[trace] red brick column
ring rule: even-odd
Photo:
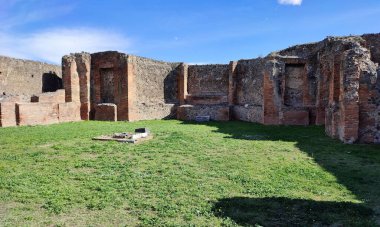
[[[331,75],[331,73],[328,66],[323,62],[326,62],[325,58],[326,57],[322,56],[320,62],[321,60],[320,67],[320,77],[318,81],[318,90],[317,101],[316,106],[317,104],[316,117],[316,125],[322,125],[326,124],[326,109],[328,106],[328,102],[329,86],[328,82],[329,78]]]
[[[128,121],[134,121],[138,120],[138,115],[135,104],[136,97],[136,93],[135,74],[135,67],[134,63],[135,58],[134,57],[129,55],[127,58],[127,75],[128,97]]]
[[[228,100],[229,106],[233,106],[234,105],[235,93],[235,84],[236,72],[237,62],[235,61],[231,61],[229,64],[229,71],[228,96]]]
[[[279,111],[274,99],[275,99],[274,94],[274,87],[273,80],[271,77],[270,73],[266,70],[264,73],[264,87],[263,92],[264,92],[263,96],[264,106],[263,120],[263,124],[268,125],[278,125],[279,123]]]
[[[180,71],[178,81],[178,97],[180,104],[180,105],[184,105],[186,102],[186,96],[188,95],[187,88],[188,70],[188,65],[184,63],[183,62],[180,66]]]
[[[308,65],[306,63],[303,72],[303,103],[304,107],[310,107],[314,105],[314,103],[312,103],[312,98],[310,94],[309,83],[308,77],[307,70]]]
[[[376,113],[376,104],[372,101],[377,99],[379,94],[374,87],[370,88],[370,86],[367,81],[367,83],[360,83],[359,94],[359,128],[360,142],[367,143],[374,143],[375,139],[374,134],[372,129],[376,127]]]
[[[80,100],[80,93],[79,78],[77,70],[77,66],[74,55],[67,55],[69,56],[64,56],[62,59],[62,71],[63,83],[65,90],[65,98],[66,102],[79,102]]]
[[[89,120],[90,106],[90,82],[91,60],[91,55],[87,53],[80,53],[82,54],[77,54],[75,55],[75,59],[77,67],[77,71],[79,76],[80,98],[80,111],[81,119],[84,120]]]
[[[338,70],[338,64],[334,62],[334,99],[338,99],[340,103],[340,112],[339,133],[339,137],[343,142],[348,143],[352,143],[358,140],[359,124],[359,79],[361,72],[360,66],[357,61],[354,57],[350,56],[351,52],[347,52],[345,58],[344,65],[339,64],[339,73]],[[339,82],[339,85],[335,84]]]
[[[343,129],[342,134],[340,134],[340,138],[343,142],[348,143],[352,143],[356,141],[357,141],[358,137],[359,119],[359,106],[357,102],[348,103],[346,102],[347,103],[342,103],[341,117],[340,121],[341,129]]]

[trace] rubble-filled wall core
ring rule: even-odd
[[[230,82],[230,65],[215,64],[213,65],[191,65],[186,67],[183,72],[186,76],[186,79],[182,82],[187,84],[181,86],[188,88],[183,96],[184,99],[178,109],[177,118],[183,120],[195,120],[198,115],[209,115],[211,120],[224,121],[230,120],[229,95],[231,83]]]
[[[194,97],[217,96],[225,96],[225,102],[227,102],[228,89],[229,65],[190,65],[188,68],[188,79],[187,84],[188,90],[188,94]]]
[[[233,118],[245,121],[263,123],[263,94],[264,72],[265,61],[260,58],[259,59],[241,60],[237,62],[234,74],[235,74],[235,81],[233,93]]]
[[[61,122],[81,119],[86,120],[94,119],[128,121],[175,118],[182,120],[192,120],[208,116],[211,120],[226,121],[233,119],[272,125],[325,125],[326,134],[347,143],[359,142],[366,143],[380,143],[380,34],[369,34],[363,36],[329,37],[320,42],[294,46],[280,51],[274,52],[263,58],[232,61],[228,64],[198,65],[189,65],[185,63],[168,63],[112,51],[91,54],[87,53],[70,54],[62,58],[63,85],[65,89],[64,103],[62,91],[34,95],[30,101],[37,102],[35,106],[29,108],[22,97],[8,97],[0,102],[0,125],[5,126],[26,123],[24,109],[39,110],[46,108],[46,119]],[[75,112],[75,117],[68,119],[66,115],[70,111]],[[45,103],[56,102],[49,108]],[[37,123],[45,120],[36,118]],[[32,117],[28,122],[34,122]]]
[[[178,94],[178,76],[180,63],[168,63],[135,56],[131,57],[131,62],[134,66],[135,91],[136,91],[132,108],[135,110],[135,116],[133,120],[163,119],[170,118],[175,118],[176,114],[176,107],[179,103]]]
[[[306,60],[307,82],[310,85],[304,88],[308,96],[308,106],[310,119],[310,124],[320,124],[324,118],[326,133],[330,136],[339,139],[347,143],[359,142],[372,143],[379,143],[379,119],[378,115],[379,107],[379,88],[378,84],[379,62],[379,46],[380,34],[371,35],[344,37],[329,37],[321,42],[312,44],[296,46],[276,53],[277,55],[288,56],[297,56]]]

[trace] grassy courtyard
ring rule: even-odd
[[[323,127],[272,127],[249,123],[236,122],[197,124],[170,120],[166,121],[146,121],[133,123],[85,122],[45,126],[10,128],[0,128],[0,226],[42,226],[95,226],[114,225],[118,226],[149,225],[182,226],[255,225],[271,226],[288,225],[296,226],[319,225],[342,225],[373,226],[380,223],[380,145],[346,145],[325,136]],[[154,139],[137,145],[95,141],[90,140],[94,136],[119,132],[132,131],[137,127],[148,127],[155,135]]]

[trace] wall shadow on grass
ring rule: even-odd
[[[306,127],[298,126],[268,126],[252,123],[236,121],[228,122],[213,122],[201,123],[213,128],[213,132],[225,134],[223,138],[241,140],[264,141],[277,141],[294,142],[296,147],[302,152],[313,158],[314,162],[336,177],[337,181],[353,193],[365,206],[369,207],[375,211],[376,218],[380,224],[380,145],[356,144],[350,145],[344,144],[325,135],[324,128],[320,126],[310,126]],[[185,122],[182,124],[198,124],[194,122]]]
[[[235,197],[231,198],[222,199],[216,202],[213,208],[213,212],[219,217],[224,218],[229,218],[239,225],[248,226],[260,225],[265,226],[323,226],[337,224],[341,226],[351,226],[358,222],[363,224],[363,220],[368,220],[368,225],[371,224],[370,220],[373,214],[371,209],[359,204],[344,202],[319,202],[311,200],[280,198],[255,198]]]

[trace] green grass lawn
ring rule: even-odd
[[[10,128],[0,128],[0,226],[39,226],[43,225],[72,226],[95,226],[114,225],[118,226],[145,225],[185,226],[252,225],[274,226],[285,225],[299,226],[322,225],[342,225],[373,226],[380,223],[380,145],[345,145],[324,135],[323,127],[273,127],[241,122],[234,122],[198,124],[170,120],[166,121],[145,121],[132,123],[120,122],[114,123],[93,121],[45,126]],[[148,127],[155,135],[154,139],[137,145],[110,142],[92,141],[91,137],[118,132],[132,131],[137,127]]]

